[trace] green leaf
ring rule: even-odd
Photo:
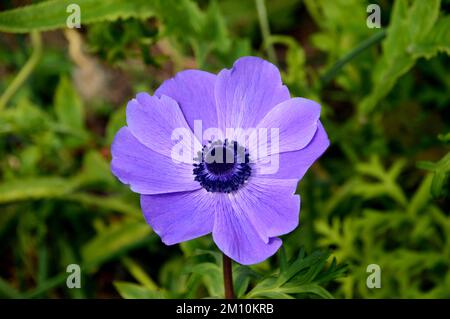
[[[115,281],[114,284],[115,287],[118,291],[121,296],[126,299],[164,299],[164,293],[160,291],[151,289],[137,284],[127,282],[119,281]]]
[[[142,221],[124,221],[117,225],[114,225],[98,234],[90,241],[85,244],[82,249],[82,255],[83,263],[91,267],[96,267],[107,261],[117,257],[125,253],[130,250],[140,246],[146,243],[150,239],[151,229],[147,224]]]
[[[450,56],[450,16],[445,16],[440,18],[439,18],[436,24],[427,36],[420,42],[414,44],[409,47],[409,52],[416,57],[424,57],[429,59],[438,53],[443,52]]]
[[[282,246],[279,251],[278,253],[280,265],[280,272],[284,273],[287,270],[288,266],[288,262],[286,254],[286,251],[284,246]]]
[[[256,294],[252,295],[252,298],[259,298],[278,299],[294,299],[294,297],[286,293],[279,291],[274,290],[270,291],[265,291],[259,292]]]
[[[41,109],[26,98],[22,98],[18,100],[16,107],[3,110],[0,114],[0,134],[10,133],[35,135],[36,133],[44,130],[48,130],[51,120],[50,116]]]
[[[155,0],[151,1],[143,0],[107,0],[103,1],[91,0],[80,0],[75,3],[80,6],[81,20],[82,25],[103,21],[114,21],[118,19],[158,17],[162,21],[161,36],[166,36],[177,40],[178,44],[190,45],[196,54],[199,65],[203,65],[209,51],[214,50],[223,54],[231,49],[231,41],[225,25],[225,20],[221,14],[218,4],[213,1],[204,13],[199,7],[197,3],[191,0]],[[0,31],[22,33],[34,30],[50,30],[66,27],[66,21],[70,14],[66,12],[67,6],[74,2],[70,0],[51,0],[44,2],[7,11],[0,13]]]
[[[41,177],[43,178],[38,178],[15,180],[5,182],[0,185],[0,204],[20,201],[44,199],[49,198],[55,198],[60,197],[71,192],[76,186],[70,180],[56,177]]]
[[[324,299],[334,299],[334,298],[327,290],[320,286],[316,284],[308,284],[299,286],[295,285],[287,284],[282,289],[283,293],[292,294],[313,294],[318,296]]]
[[[438,137],[439,140],[445,143],[449,143],[450,141],[450,132],[443,134],[439,134]]]
[[[321,260],[328,258],[329,254],[327,252],[326,256],[321,252],[314,252],[314,253],[304,258],[301,255],[297,260],[290,264],[286,271],[281,273],[278,279],[277,284],[282,285],[290,280],[297,274],[301,271],[321,262]]]
[[[435,174],[432,181],[431,188],[431,192],[434,198],[440,196],[444,187],[445,182],[447,181],[450,174],[450,153],[449,153],[437,163],[435,170]]]
[[[348,266],[345,264],[338,264],[336,259],[334,256],[331,264],[326,270],[319,273],[315,276],[315,281],[319,284],[321,284],[329,282],[338,278],[343,277],[345,276],[348,270]]]
[[[307,88],[308,84],[306,78],[306,70],[305,66],[306,58],[305,52],[295,39],[289,36],[271,35],[268,40],[270,45],[275,44],[281,44],[287,47],[286,60],[287,67],[286,68],[287,71],[282,73],[284,81],[290,86],[295,86],[301,89]]]
[[[373,74],[373,88],[370,94],[360,102],[359,110],[364,114],[371,113],[380,100],[386,96],[391,91],[398,79],[413,67],[417,59],[422,56],[417,49],[415,54],[413,54],[414,48],[422,45],[426,46],[430,33],[433,34],[434,26],[439,14],[440,0],[431,0],[427,1],[415,0],[409,8],[406,0],[399,0],[395,2],[392,14],[387,36],[383,43],[383,55],[376,65]],[[442,30],[445,26],[438,25],[433,38],[440,40],[444,36],[449,32]],[[424,56],[431,57],[430,51],[424,51]],[[443,45],[447,45],[449,39],[444,39]],[[435,49],[432,53],[436,53],[439,49]],[[436,46],[441,49],[439,45]]]
[[[430,190],[433,197],[436,198],[442,195],[446,181],[447,181],[450,174],[450,153],[447,153],[441,160],[436,163],[428,162],[419,162],[418,165],[419,168],[430,170],[434,172],[433,178],[431,182],[431,186]]]
[[[101,184],[104,186],[115,185],[116,181],[111,172],[109,163],[106,160],[99,152],[95,151],[90,151],[83,157],[83,166],[81,171],[77,177],[80,183],[80,185]]]
[[[216,49],[221,52],[227,52],[230,47],[231,42],[226,25],[225,19],[220,10],[219,6],[215,0],[212,0],[205,13],[205,24],[202,30],[202,38],[207,41],[209,41],[212,48]]]
[[[10,286],[10,284],[0,277],[0,297],[5,298],[21,298],[21,296],[19,292],[14,288]]]
[[[205,12],[201,10],[196,2],[189,0],[173,0],[162,2],[158,7],[157,12],[157,16],[161,18],[165,27],[163,33],[172,39],[176,39],[179,44],[189,45],[193,50],[199,67],[204,66],[207,55],[213,51],[224,56],[231,48],[231,41],[226,27],[225,20],[220,11],[219,5],[214,1],[211,2]]]
[[[368,176],[377,181],[366,181],[365,178],[355,178],[355,183],[351,185],[353,186],[352,193],[367,199],[375,198],[387,195],[405,207],[408,202],[403,191],[396,181],[399,175],[402,171],[405,164],[405,160],[399,160],[394,163],[390,169],[386,171],[381,162],[378,156],[373,156],[368,163],[358,163],[356,169],[358,172]]]
[[[207,262],[205,263],[200,263],[186,269],[186,273],[190,273],[199,275],[202,279],[202,281],[209,292],[209,296],[218,297],[223,297],[224,291],[222,273],[221,267],[216,264]]]
[[[44,177],[40,177],[6,181],[0,184],[0,204],[4,204],[32,200],[51,199],[55,199],[73,202],[94,207],[98,207],[104,210],[114,211],[135,217],[141,217],[140,209],[136,206],[118,197],[108,197],[80,192],[76,192],[77,188],[81,185],[82,179],[78,176],[74,178]]]
[[[206,12],[201,17],[199,12],[195,13],[202,25],[199,29],[194,31],[191,42],[196,54],[196,56],[199,67],[202,67],[209,52],[216,49],[218,52],[225,53],[229,50],[231,43],[227,30],[224,18],[221,14],[220,9],[216,1],[212,1],[208,7]]]
[[[124,19],[129,17],[146,18],[154,15],[154,1],[140,0],[106,0],[102,1],[92,0],[78,0],[75,2],[71,0],[51,0],[6,11],[0,13],[0,31],[4,32],[25,33],[35,30],[43,31],[66,27],[66,22],[71,13],[67,11],[67,7],[71,4],[75,3],[80,6],[80,16],[82,25],[100,21],[113,21],[120,18]]]
[[[262,276],[249,267],[236,264],[233,268],[233,276],[235,293],[238,299],[244,296],[252,279],[257,280],[261,279]]]
[[[54,103],[55,111],[59,123],[64,125],[73,130],[82,130],[84,127],[84,119],[85,117],[84,110],[81,99],[78,95],[76,91],[67,77],[62,77],[58,85],[56,90]]]
[[[343,276],[346,270],[346,265],[338,265],[334,259],[329,267],[326,266],[330,253],[326,252],[317,251],[309,255],[305,255],[304,251],[300,250],[298,257],[287,265],[285,270],[281,272],[279,271],[274,275],[269,276],[260,281],[256,285],[245,297],[250,298],[292,298],[291,295],[304,294],[310,295],[312,294],[324,298],[334,298],[324,287],[320,286],[338,277]]]
[[[423,180],[418,189],[413,196],[409,202],[408,209],[408,213],[412,215],[412,216],[416,216],[426,205],[431,197],[430,194],[430,189],[432,181],[432,177],[431,174],[427,174],[429,175]]]
[[[190,0],[161,0],[153,2],[153,3],[156,8],[157,14],[163,20],[165,27],[164,33],[170,36],[176,36],[184,38],[186,41],[190,40],[191,36],[200,33],[204,25],[205,17],[196,3]]]
[[[433,27],[437,19],[439,14],[439,10],[441,1],[437,0],[419,1],[415,0],[412,6],[408,15],[408,20],[409,32],[411,39],[413,43],[419,42],[427,37],[429,32]]]
[[[154,281],[150,277],[139,264],[132,259],[127,257],[122,258],[122,262],[133,277],[141,284],[146,288],[152,290],[156,290],[159,288],[158,287]]]
[[[73,202],[82,205],[86,205],[87,207],[91,207],[98,208],[96,211],[118,212],[132,217],[136,219],[141,219],[142,215],[140,209],[137,205],[132,205],[129,200],[123,199],[119,197],[110,197],[79,192],[67,194],[61,196],[61,199],[69,202]]]

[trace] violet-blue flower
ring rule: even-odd
[[[213,240],[222,252],[240,264],[252,264],[260,262],[274,254],[283,243],[278,237],[295,229],[299,224],[300,197],[295,194],[297,184],[307,170],[329,145],[328,137],[320,121],[320,104],[304,98],[291,98],[289,91],[282,83],[279,71],[273,64],[256,57],[244,57],[237,60],[231,69],[224,69],[217,75],[198,70],[187,70],[164,82],[151,97],[148,93],[140,93],[127,104],[127,124],[117,134],[112,145],[112,172],[122,182],[129,185],[133,191],[141,194],[141,207],[147,222],[168,246],[212,233]],[[202,129],[217,128],[217,132],[226,132],[230,128],[265,130],[277,129],[277,141],[272,137],[255,143],[258,147],[268,146],[259,154],[237,138],[237,133],[207,138],[194,133],[196,122],[201,121]],[[194,154],[184,154],[184,160],[178,161],[173,159],[173,151],[179,140],[174,139],[173,133],[181,128],[191,137],[193,142],[182,145]],[[217,156],[233,160],[217,161]],[[267,167],[277,162],[276,170]]]

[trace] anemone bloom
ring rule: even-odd
[[[217,75],[198,70],[187,70],[164,82],[152,96],[141,92],[127,104],[127,124],[117,134],[112,145],[112,172],[122,182],[129,185],[133,191],[141,194],[141,205],[146,221],[168,246],[212,233],[213,240],[223,253],[241,264],[252,264],[260,262],[274,254],[283,242],[277,237],[290,232],[299,224],[300,197],[295,194],[297,184],[307,170],[329,145],[327,135],[320,121],[320,105],[313,101],[302,98],[291,98],[288,89],[282,83],[279,71],[273,64],[256,57],[244,57],[237,60],[231,69],[224,69]],[[256,151],[247,145],[248,133],[242,143],[242,133],[227,133],[229,128],[247,130],[253,128],[259,132],[276,128],[276,138],[257,139],[255,150],[267,146],[264,151]],[[174,160],[173,151],[181,142],[174,137],[174,132],[181,129],[187,132],[193,142],[184,142],[184,160]],[[214,128],[223,133],[206,137],[201,134],[193,134],[199,121],[205,131]],[[222,161],[216,158],[232,159]]]

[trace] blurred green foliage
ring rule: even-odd
[[[0,180],[0,297],[71,297],[177,298],[223,297],[221,259],[209,236],[171,247],[164,246],[143,220],[137,196],[111,176],[109,146],[116,131],[125,121],[125,103],[138,91],[152,92],[165,79],[182,69],[196,67],[216,72],[243,55],[267,56],[271,50],[292,95],[315,99],[323,105],[323,118],[332,146],[299,184],[298,192],[302,197],[300,228],[283,238],[285,244],[276,257],[251,267],[234,265],[236,295],[243,298],[337,298],[450,298],[450,233],[449,172],[450,32],[449,1],[429,0],[372,1],[381,5],[382,29],[369,29],[366,25],[368,0],[294,0],[266,1],[268,22],[253,1],[164,0],[144,1],[107,0],[80,0],[82,30],[65,30],[68,0],[51,0],[13,10],[20,1],[4,1],[0,9]],[[66,266],[72,263],[81,264],[83,273],[81,289],[66,289]],[[367,266],[374,263],[381,266],[381,288],[370,289],[366,287]],[[260,27],[269,22],[272,33],[262,35]]]

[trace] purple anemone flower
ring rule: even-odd
[[[282,83],[279,71],[273,64],[256,57],[244,57],[237,60],[231,69],[224,69],[217,75],[198,70],[187,70],[164,82],[151,97],[148,93],[140,93],[128,103],[126,111],[127,125],[119,130],[112,145],[112,172],[122,182],[129,185],[133,191],[141,194],[141,205],[146,221],[168,246],[212,233],[213,240],[224,254],[242,264],[254,264],[262,261],[274,254],[283,243],[277,236],[292,232],[299,224],[300,197],[295,194],[297,184],[307,170],[329,145],[328,137],[320,121],[320,104],[304,98],[291,98],[288,89]]]

